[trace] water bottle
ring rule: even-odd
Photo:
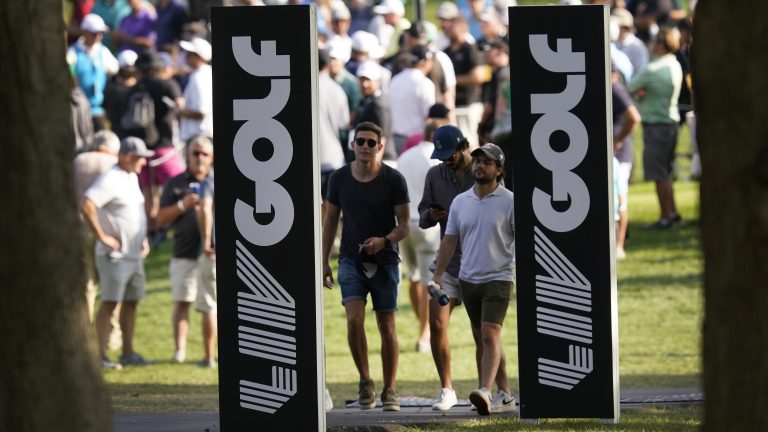
[[[428,290],[431,297],[436,300],[439,305],[444,306],[449,303],[449,299],[447,295],[440,286],[436,284],[431,280],[428,284]]]
[[[189,184],[190,193],[200,195],[201,191],[201,186],[199,182],[193,182]]]

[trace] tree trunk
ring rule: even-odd
[[[73,151],[69,101],[70,77],[66,67],[62,0],[0,1],[0,118],[2,122],[0,145],[0,185],[3,197],[0,207],[0,365],[0,431],[79,431],[111,431],[111,418],[107,393],[100,375],[94,334],[87,319],[83,269],[80,253],[77,211],[74,199],[72,164]]]
[[[768,82],[766,78],[768,45],[768,2],[738,0],[726,2],[703,0],[697,5],[692,67],[699,143],[702,165],[701,196],[701,229],[704,258],[705,319],[703,329],[705,412],[704,431],[768,431],[768,266],[768,110],[765,106],[768,95]]]

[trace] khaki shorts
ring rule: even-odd
[[[460,280],[459,285],[464,303],[473,328],[479,328],[484,322],[502,325],[507,311],[514,282],[510,281],[490,281],[483,283],[475,284]]]
[[[100,300],[111,302],[138,301],[144,297],[146,278],[142,259],[122,258],[115,260],[110,259],[107,255],[96,255],[95,258],[96,267],[99,275],[100,295]]]
[[[169,265],[169,272],[171,281],[172,295],[172,299],[176,302],[186,302],[190,303],[196,300],[198,290],[197,281],[197,260],[185,258],[172,258]]]
[[[195,309],[201,312],[209,314],[217,314],[217,295],[216,272],[216,262],[215,258],[211,259],[204,254],[198,259],[197,271],[198,285],[197,296],[195,304]]]
[[[442,283],[443,282],[441,287],[448,297],[456,300],[456,305],[462,304],[462,298],[459,286],[459,280],[451,275],[447,273],[443,273]]]
[[[440,244],[440,234],[439,227],[435,226],[425,230],[418,227],[418,220],[412,221],[410,233],[407,237],[399,242],[399,248],[402,256],[407,268],[410,281],[415,282],[423,281],[425,283],[431,279],[432,275],[430,266],[435,257]]]

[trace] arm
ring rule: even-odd
[[[442,277],[454,254],[458,241],[458,236],[446,234],[442,239],[436,259],[436,265],[432,280],[440,287],[442,284]]]
[[[371,237],[365,240],[363,244],[363,248],[368,254],[373,255],[385,248],[387,238],[391,243],[395,243],[405,238],[408,234],[410,230],[410,226],[409,203],[407,202],[394,206],[394,211],[397,221],[397,225],[384,237]]]
[[[624,141],[629,135],[635,127],[641,120],[640,114],[639,113],[634,105],[630,105],[622,114],[622,126],[614,138],[614,146],[613,144],[614,151],[618,151],[622,146]]]
[[[323,278],[323,285],[327,288],[331,288],[334,282],[331,268],[329,264],[330,255],[334,240],[336,236],[340,214],[340,207],[331,203],[326,200],[326,213],[323,225],[322,240],[322,256]]]
[[[471,69],[469,73],[461,75],[456,75],[456,79],[457,85],[467,85],[480,84],[484,82],[484,74],[483,65],[477,65]]]
[[[199,196],[196,194],[188,193],[181,199],[173,203],[160,208],[158,211],[156,218],[156,222],[158,226],[163,226],[173,221],[190,209],[196,207],[199,203]]]
[[[212,245],[213,215],[213,199],[209,197],[206,197],[202,199],[201,211],[198,212],[198,220],[201,233],[202,245],[204,253],[210,258],[215,257],[215,250]]]
[[[425,183],[422,199],[418,206],[419,216],[419,227],[425,229],[435,226],[437,223],[448,215],[448,210],[438,210],[430,207],[430,204],[437,202],[434,196],[432,185],[428,177]]]
[[[103,231],[98,220],[97,212],[97,208],[94,202],[86,196],[83,200],[81,207],[81,213],[86,223],[97,239],[108,247],[115,251],[120,250],[121,244],[119,240],[111,236],[106,235]]]

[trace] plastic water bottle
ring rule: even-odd
[[[428,284],[428,290],[431,297],[436,300],[439,305],[444,306],[449,303],[449,299],[447,295],[440,286],[436,284],[431,280]]]

